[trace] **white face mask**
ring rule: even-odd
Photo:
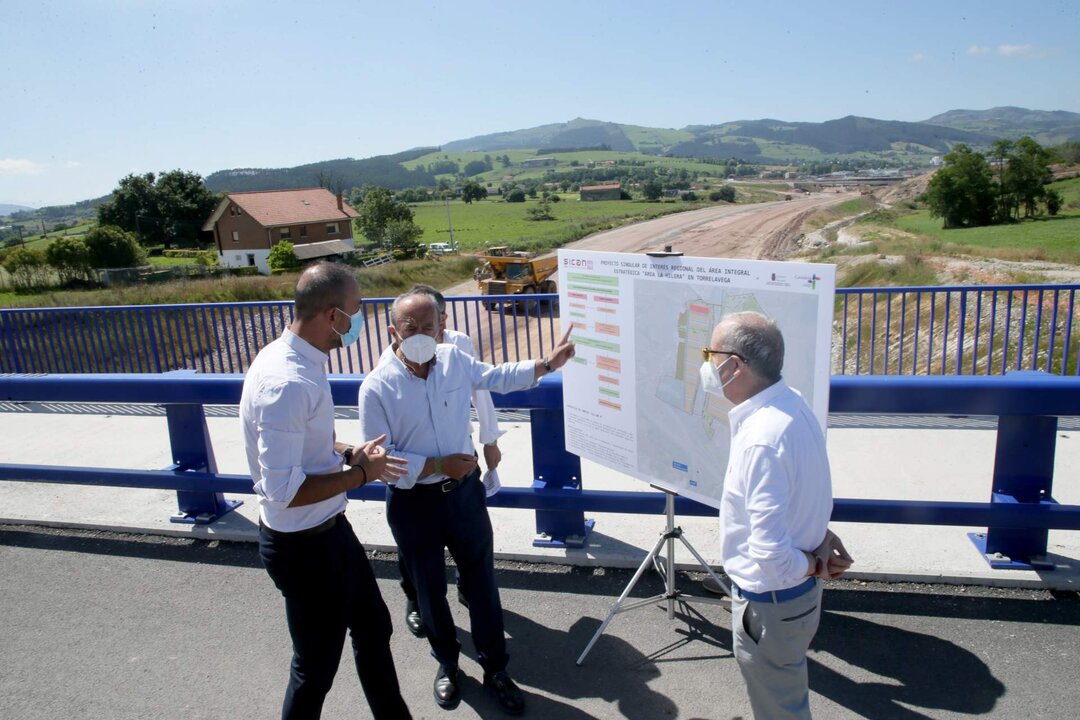
[[[427,363],[434,357],[437,343],[435,339],[428,335],[418,333],[411,336],[400,341],[400,347],[403,355],[411,362],[420,365]]]
[[[699,371],[701,385],[703,390],[707,393],[718,396],[724,397],[723,389],[734,380],[738,374],[737,370],[726,382],[722,382],[720,378],[720,368],[735,356],[728,356],[730,357],[718,366],[713,364],[710,359],[703,362]]]

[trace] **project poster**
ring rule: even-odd
[[[568,451],[628,475],[718,508],[730,444],[729,401],[703,392],[699,386],[699,369],[714,326],[728,313],[753,310],[776,320],[785,338],[784,380],[803,395],[825,429],[827,419],[835,270],[833,265],[800,263],[560,250],[558,254],[560,309],[563,328],[572,323],[577,356],[563,368],[565,433]]]

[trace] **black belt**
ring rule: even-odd
[[[772,591],[760,593],[747,591],[740,588],[732,581],[732,587],[740,596],[746,599],[757,602],[765,602],[777,604],[797,598],[809,592],[816,587],[816,577],[811,577],[800,584],[794,587],[776,591]]]
[[[448,493],[455,490],[467,481],[474,478],[479,478],[480,475],[478,467],[462,478],[458,479],[452,478],[448,478],[439,482],[422,484],[415,484],[412,489],[429,490],[437,490],[443,493]]]
[[[280,539],[314,536],[332,529],[338,524],[339,520],[344,519],[344,511],[335,515],[318,525],[304,529],[290,532],[274,530],[265,525],[260,518],[259,525],[261,531],[266,533],[269,537]]]
[[[448,493],[458,488],[469,476],[458,479],[450,478],[435,483],[415,484],[412,489],[433,491],[437,490],[443,493]]]

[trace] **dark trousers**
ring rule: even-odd
[[[416,599],[434,656],[444,665],[457,668],[460,649],[456,629],[446,596],[447,588],[444,550],[449,549],[461,575],[461,587],[469,604],[471,630],[479,661],[486,674],[504,670],[508,661],[500,599],[495,581],[492,528],[486,507],[485,492],[478,469],[454,490],[444,493],[436,486],[417,486],[403,491],[389,486],[387,498],[387,517],[406,571],[403,575],[415,585]]]
[[[314,535],[269,534],[264,528],[260,533],[260,556],[271,578],[284,597],[288,625],[293,644],[291,670],[282,711],[282,720],[319,719],[325,697],[331,687],[340,662],[346,631],[350,633],[357,672],[374,718],[411,718],[400,691],[389,643],[392,630],[390,615],[383,601],[365,550],[342,514],[331,529]]]

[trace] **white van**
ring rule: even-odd
[[[448,254],[452,253],[453,251],[449,243],[429,243],[429,253],[437,255]]]

